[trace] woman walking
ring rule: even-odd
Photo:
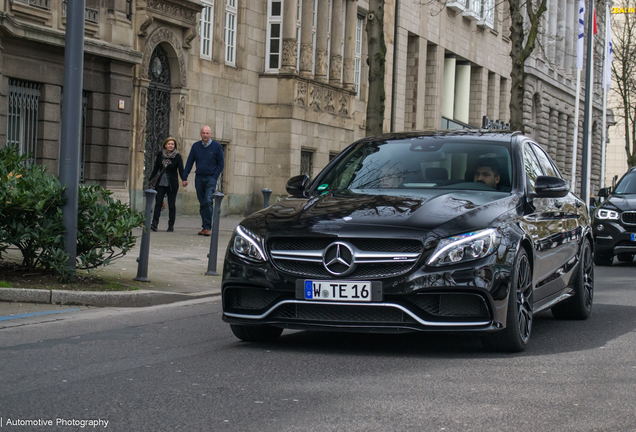
[[[172,137],[167,137],[162,144],[162,151],[158,153],[155,162],[150,178],[153,179],[158,174],[163,172],[156,184],[155,188],[157,192],[155,205],[151,227],[152,231],[157,231],[157,229],[164,197],[167,193],[168,199],[168,209],[169,213],[168,232],[174,231],[174,227],[176,212],[176,197],[179,186],[179,177],[183,178],[183,173],[184,169],[182,157],[177,151],[176,140]]]

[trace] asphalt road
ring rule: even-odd
[[[248,344],[237,341],[223,321],[218,297],[139,309],[91,309],[56,313],[56,321],[38,322],[35,316],[16,326],[0,330],[0,414],[3,430],[104,430],[125,431],[613,431],[636,431],[636,264],[597,268],[595,305],[592,317],[586,321],[557,321],[547,312],[536,316],[531,343],[524,354],[508,355],[485,352],[477,339],[456,336],[335,334],[286,331],[277,344]],[[12,426],[17,421],[51,421],[53,426]],[[81,420],[102,420],[102,425],[81,427]],[[55,427],[61,420],[77,425]]]

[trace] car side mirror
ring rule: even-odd
[[[563,179],[550,176],[537,176],[535,183],[535,197],[556,198],[564,197],[568,194],[570,189],[568,183]]]
[[[608,197],[610,193],[609,188],[605,187],[607,188],[602,188],[599,190],[597,195],[600,197],[605,198],[607,198]]]
[[[305,190],[307,185],[309,181],[309,176],[305,175],[299,175],[294,177],[293,177],[287,182],[286,186],[286,190],[288,194],[295,198],[305,198]]]

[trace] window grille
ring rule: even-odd
[[[19,3],[26,4],[30,6],[39,8],[41,9],[50,10],[50,0],[11,0],[14,2]]]
[[[226,54],[225,58],[226,64],[235,65],[236,53],[236,28],[237,6],[237,0],[226,0],[226,15],[225,36]]]
[[[363,27],[364,19],[358,15],[356,22],[356,31],[355,48],[354,71],[354,81],[356,93],[356,98],[360,100],[360,79],[361,73],[362,45]]]
[[[99,9],[89,7],[85,5],[85,20],[92,23],[99,24]],[[64,18],[67,17],[67,6],[68,0],[63,0],[62,5],[62,15]]]
[[[301,151],[301,170],[300,174],[309,176],[311,179],[313,172],[313,152],[309,151]]]
[[[266,56],[266,71],[277,71],[280,67],[282,40],[282,1],[274,1],[270,0],[268,3],[268,18]]]
[[[213,2],[204,2],[202,4],[203,8],[201,12],[201,17],[199,33],[201,38],[201,58],[211,59],[212,55],[213,42],[213,36],[214,6]]]
[[[14,145],[18,146],[20,154],[26,154],[31,155],[27,161],[28,165],[34,163],[37,153],[37,135],[38,113],[40,90],[40,84],[13,79],[9,79],[9,98],[7,118],[7,145]]]

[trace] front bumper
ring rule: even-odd
[[[398,277],[382,279],[382,296],[371,302],[344,302],[305,300],[296,286],[297,277],[281,273],[269,263],[255,264],[246,262],[229,252],[225,260],[222,292],[223,300],[223,320],[229,323],[245,325],[269,325],[292,329],[303,329],[372,332],[453,331],[496,331],[505,327],[510,271],[508,266],[497,263],[494,255],[479,261],[432,272],[424,267]]]
[[[622,253],[631,253],[636,254],[636,241],[632,241],[632,234],[636,234],[636,225],[632,226],[624,226],[620,223],[613,221],[595,221],[593,225],[593,233],[595,244],[595,253],[606,256],[612,255],[613,256]]]

